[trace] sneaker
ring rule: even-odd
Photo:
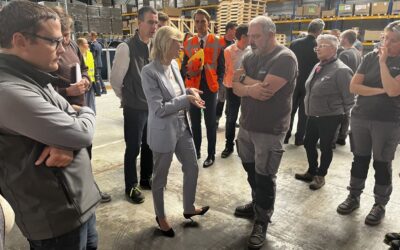
[[[240,217],[249,218],[253,218],[254,216],[254,206],[253,202],[250,202],[250,203],[240,206],[236,207],[234,214],[235,216]]]
[[[313,190],[317,190],[321,188],[321,187],[325,185],[325,183],[324,176],[315,176],[313,179],[313,180],[310,184],[309,188]]]
[[[221,156],[221,158],[226,158],[230,156],[233,152],[233,148],[227,147],[222,151]]]
[[[365,224],[372,226],[380,224],[385,215],[385,206],[380,204],[374,204],[370,212],[367,216],[365,220]]]
[[[387,233],[385,236],[384,242],[389,245],[390,245],[390,243],[394,240],[400,240],[400,233],[397,233],[393,232],[391,233]]]
[[[351,213],[356,209],[360,207],[360,201],[359,197],[354,197],[350,195],[349,195],[344,202],[343,202],[337,207],[337,211],[339,214],[346,215]]]
[[[111,196],[109,194],[102,192],[100,192],[101,198],[100,202],[102,203],[106,203],[111,201]]]
[[[143,180],[140,180],[140,186],[142,190],[151,190],[151,180],[147,179]]]
[[[344,139],[337,139],[336,142],[336,144],[342,145],[342,146],[346,145],[346,140]]]
[[[138,204],[143,203],[145,198],[143,194],[142,194],[140,189],[136,186],[137,187],[133,187],[129,193],[127,194],[128,196],[133,202]]]
[[[314,175],[311,174],[307,172],[306,172],[303,174],[296,173],[295,175],[295,179],[300,180],[306,182],[312,182],[314,178]]]
[[[248,247],[254,249],[258,249],[262,247],[265,241],[266,237],[267,225],[269,224],[265,224],[261,222],[256,221],[254,224],[253,229],[250,236],[248,240]]]

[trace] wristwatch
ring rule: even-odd
[[[240,83],[244,83],[244,81],[246,77],[245,73],[244,75],[243,73],[241,76],[240,74],[239,81]]]

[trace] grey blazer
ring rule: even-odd
[[[147,133],[147,142],[152,150],[159,153],[163,153],[174,152],[178,137],[177,133],[180,131],[178,117],[178,112],[181,110],[185,110],[185,116],[190,131],[190,122],[186,110],[190,107],[190,103],[186,95],[186,90],[178,68],[178,66],[175,60],[172,61],[172,70],[181,88],[183,94],[177,97],[172,84],[169,80],[162,65],[159,61],[155,60],[145,66],[144,66],[141,72],[142,86],[147,100],[149,112],[148,116]]]

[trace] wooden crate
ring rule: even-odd
[[[235,22],[239,24],[245,23],[249,23],[254,17],[265,14],[266,2],[268,1],[264,0],[259,1],[257,0],[226,0],[220,2],[218,7],[217,20],[218,30],[220,35],[225,35],[225,27],[227,23],[231,21]]]

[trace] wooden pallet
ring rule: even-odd
[[[217,15],[217,25],[219,29],[221,35],[223,35],[225,31],[224,27],[228,22],[233,21],[239,24],[246,23],[250,22],[253,18],[259,15],[263,15],[265,11],[266,0],[222,0],[219,4]]]

